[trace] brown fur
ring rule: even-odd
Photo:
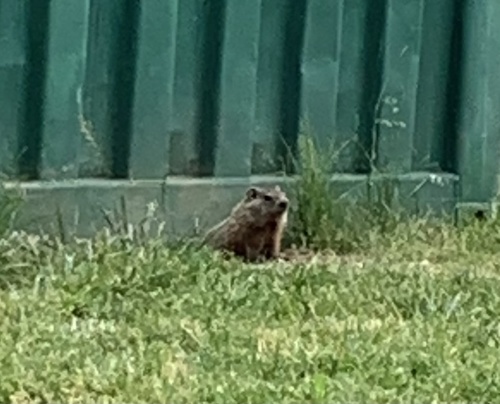
[[[255,261],[260,258],[267,259],[277,258],[280,253],[282,236],[287,223],[288,208],[289,202],[287,196],[277,185],[275,188],[269,189],[251,187],[247,190],[244,198],[232,210],[230,216],[209,230],[205,236],[204,243],[216,249],[230,252],[249,261]]]

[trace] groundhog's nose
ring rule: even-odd
[[[288,201],[284,200],[278,203],[279,208],[283,209],[283,210],[287,208],[288,206]]]

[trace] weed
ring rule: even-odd
[[[315,249],[332,249],[340,253],[347,253],[366,248],[373,238],[393,231],[402,220],[402,212],[397,206],[398,201],[394,191],[398,187],[397,180],[380,176],[376,181],[371,177],[357,189],[360,195],[356,197],[348,193],[353,191],[339,192],[332,180],[331,169],[340,150],[335,151],[331,148],[321,153],[312,136],[304,133],[299,136],[298,158],[295,162],[299,175],[294,183],[292,192],[295,203],[292,213],[291,236],[292,242]]]

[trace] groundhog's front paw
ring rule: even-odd
[[[285,252],[280,252],[280,254],[276,256],[275,260],[279,262],[287,262],[291,260],[291,259],[290,255]]]

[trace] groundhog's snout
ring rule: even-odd
[[[278,205],[279,208],[284,211],[285,210],[288,208],[288,202],[287,200],[283,200],[279,202]]]

